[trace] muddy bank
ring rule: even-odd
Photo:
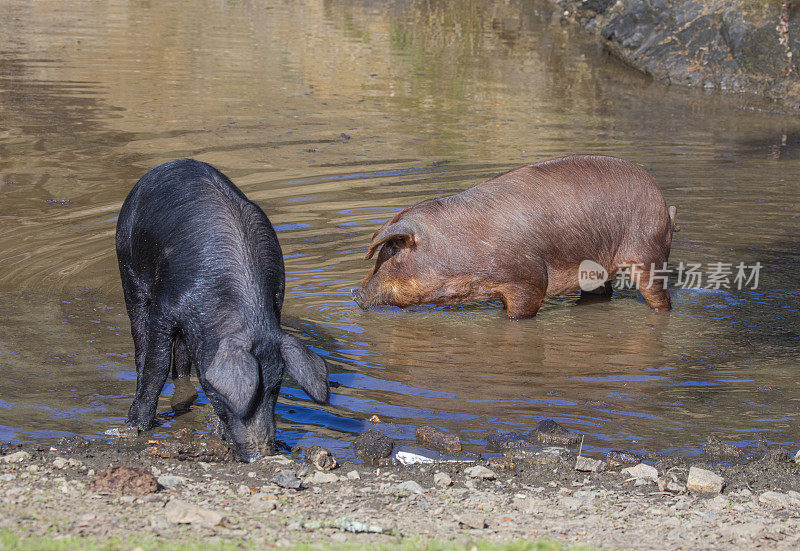
[[[557,0],[562,16],[575,21],[598,36],[611,52],[629,64],[665,82],[730,91],[761,94],[793,109],[800,109],[800,8],[796,2],[723,0],[711,3],[694,0],[619,0]]]
[[[412,537],[464,542],[479,540],[502,541],[545,538],[606,548],[730,548],[763,544],[778,548],[794,548],[800,540],[800,488],[797,465],[789,459],[789,450],[773,449],[734,466],[711,462],[711,454],[694,460],[664,457],[623,470],[640,459],[622,453],[584,462],[576,469],[576,453],[565,448],[543,444],[519,446],[506,439],[505,453],[485,460],[400,465],[396,454],[375,466],[345,461],[333,467],[326,461],[318,471],[311,454],[297,450],[250,464],[164,459],[130,441],[103,442],[69,439],[50,447],[3,446],[0,462],[0,491],[4,504],[0,528],[25,536],[108,538],[152,538],[160,544],[190,541],[255,543],[281,547],[308,542],[349,543],[396,543]],[[133,468],[108,470],[111,465]],[[719,445],[708,452],[723,453]],[[711,486],[695,486],[698,480]]]

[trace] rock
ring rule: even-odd
[[[322,471],[328,471],[333,469],[337,466],[337,462],[332,453],[328,450],[319,446],[312,446],[305,451],[305,460],[316,469]]]
[[[110,493],[131,496],[138,496],[156,492],[158,488],[158,481],[149,470],[140,467],[120,466],[113,466],[103,470],[99,471],[87,486],[87,490],[97,493]]]
[[[397,485],[397,489],[404,492],[415,493],[419,494],[424,492],[424,489],[416,482],[412,480],[406,481],[401,483]]]
[[[376,465],[380,460],[390,456],[394,447],[394,441],[376,429],[370,429],[360,434],[353,443],[353,447],[356,455],[366,463],[372,465]]]
[[[711,510],[718,512],[728,509],[730,505],[730,501],[727,497],[720,494],[711,499],[707,501],[706,506]]]
[[[158,483],[165,488],[170,489],[174,488],[179,485],[184,484],[189,480],[185,477],[176,475],[162,475],[157,478]]]
[[[798,450],[798,452],[794,455],[793,460],[796,463],[800,463],[800,450]]]
[[[0,461],[11,464],[12,463],[19,463],[23,462],[28,461],[31,457],[30,453],[23,451],[18,451],[13,453],[0,457]]]
[[[498,470],[511,470],[515,469],[516,465],[512,457],[504,456],[498,457],[493,457],[487,460],[487,467],[491,469]]]
[[[788,494],[774,491],[766,491],[759,495],[758,499],[759,503],[765,506],[777,509],[782,508],[787,508],[798,503],[798,500],[794,499],[790,496]]]
[[[663,477],[659,477],[657,481],[659,489],[659,491],[666,491],[674,493],[680,493],[686,490],[686,486],[682,484],[671,474],[668,478],[666,475]]]
[[[457,516],[456,520],[461,528],[478,529],[482,529],[486,527],[486,523],[485,519],[482,515],[475,513],[464,513]]]
[[[462,448],[460,438],[454,434],[446,432],[441,429],[429,426],[422,426],[416,429],[416,437],[419,442],[426,444],[433,449],[449,453],[461,452]]]
[[[278,507],[278,502],[275,496],[271,495],[257,494],[253,494],[250,501],[250,507],[252,511],[258,514],[264,514],[276,510]]]
[[[285,470],[281,470],[272,478],[272,482],[283,488],[298,490],[301,486],[301,481],[293,471]]]
[[[581,435],[571,433],[565,428],[556,422],[550,419],[545,419],[538,424],[535,433],[536,439],[540,442],[547,444],[553,444],[561,446],[570,446],[579,444],[582,439]]]
[[[598,472],[602,471],[604,466],[606,462],[582,456],[578,456],[576,459],[575,470],[579,471],[588,472]]]
[[[403,465],[410,465],[420,463],[434,463],[435,461],[433,458],[418,454],[410,452],[404,451],[398,451],[395,455],[396,460]]]
[[[530,442],[524,437],[516,432],[498,431],[488,434],[486,437],[488,447],[498,450],[502,450],[527,446]]]
[[[374,415],[370,417],[369,422],[374,425],[380,424],[381,423],[381,419],[376,415]]]
[[[349,472],[346,475],[349,480],[358,480],[361,478],[359,472],[355,470],[353,470]]]
[[[701,493],[720,493],[724,486],[724,479],[720,476],[710,471],[694,466],[690,468],[686,486],[688,490]]]
[[[353,520],[346,517],[342,517],[337,519],[333,522],[333,526],[341,530],[354,533],[382,533],[388,531],[379,525],[369,525],[365,523]]]
[[[479,465],[474,466],[466,469],[465,472],[469,477],[479,479],[492,480],[496,478],[496,474],[489,469],[483,466]]]
[[[177,499],[172,499],[165,505],[164,512],[164,516],[167,521],[176,524],[192,524],[210,527],[219,526],[226,517],[219,512],[198,507]]]
[[[238,486],[237,490],[237,494],[241,496],[247,496],[251,495],[252,492],[250,488],[246,485],[243,484]]]
[[[57,457],[53,462],[52,464],[53,468],[58,469],[63,469],[67,468],[68,465],[69,467],[69,463],[67,459],[61,457]]]
[[[447,473],[439,472],[433,476],[434,485],[441,488],[445,488],[451,486],[453,482],[451,477]]]
[[[629,467],[622,470],[620,474],[627,475],[638,480],[642,480],[650,482],[658,482],[658,473],[657,469],[649,465],[641,463],[633,467]]]
[[[236,460],[236,454],[231,445],[212,434],[204,434],[198,435],[191,433],[186,429],[177,430],[170,438],[149,441],[150,445],[149,452],[160,457],[203,462],[230,462]]]
[[[707,443],[702,446],[704,453],[715,459],[720,459],[739,458],[744,456],[744,450],[731,444],[722,441],[714,435],[712,435],[707,438]]]
[[[337,482],[339,478],[336,474],[328,472],[319,471],[315,471],[313,475],[307,478],[307,482],[316,484]]]
[[[606,462],[608,466],[612,468],[627,465],[634,465],[642,463],[645,457],[633,453],[621,450],[611,450],[606,457]]]
[[[744,539],[748,540],[758,538],[763,534],[766,528],[762,522],[745,522],[747,523],[731,526],[722,527],[720,531],[723,538],[727,540],[735,540]]]

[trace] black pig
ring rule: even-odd
[[[272,451],[275,433],[274,409],[285,370],[313,400],[323,403],[329,399],[328,368],[324,360],[307,349],[297,338],[282,331],[280,321],[285,283],[283,256],[274,230],[267,216],[224,175],[210,165],[192,160],[179,160],[160,165],[146,173],[133,188],[121,208],[116,230],[116,250],[135,349],[137,390],[126,422],[141,431],[152,425],[159,395],[173,365],[173,377],[187,377],[193,363],[203,388],[222,423],[224,437],[235,444],[242,461],[252,461]]]

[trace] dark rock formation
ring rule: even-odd
[[[719,0],[713,3],[692,0],[556,0],[565,17],[576,21],[599,36],[611,52],[626,62],[660,80],[672,83],[762,94],[794,108],[800,107],[800,0]]]

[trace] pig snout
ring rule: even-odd
[[[354,288],[351,292],[352,297],[354,301],[360,308],[365,309],[366,309],[366,307],[363,301],[360,289]]]

